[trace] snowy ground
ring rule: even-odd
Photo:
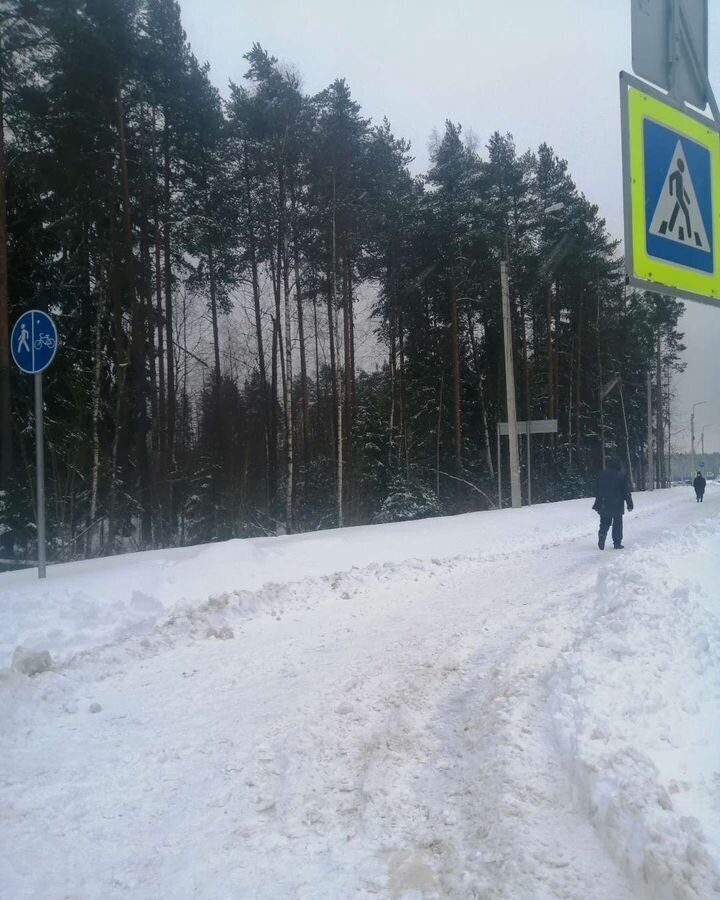
[[[512,898],[516,900],[687,900],[720,897],[720,489],[711,484],[701,507],[684,488],[636,496],[636,512],[626,517],[626,551],[599,553],[592,537],[598,523],[587,500],[509,511],[144,554],[50,568],[44,585],[27,572],[0,575],[0,666],[9,665],[16,645],[53,653],[53,670],[29,679],[6,670],[0,679],[0,810],[0,896],[4,899],[337,900],[348,898]]]

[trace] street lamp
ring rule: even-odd
[[[690,419],[691,437],[691,473],[695,471],[695,446],[694,442],[695,438],[694,426],[695,414],[695,408],[699,405],[707,404],[710,401],[699,401],[693,405]]]

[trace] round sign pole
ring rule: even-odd
[[[44,436],[42,372],[34,374],[35,402],[36,441],[36,481],[37,503],[37,536],[38,558],[38,576],[43,580],[46,576],[46,535],[45,502],[44,453]]]
[[[57,348],[57,330],[54,323],[48,314],[40,310],[29,310],[18,318],[13,328],[11,338],[11,353],[14,361],[21,371],[34,376],[35,420],[36,430],[36,513],[37,535],[38,576],[43,580],[46,576],[46,538],[43,405],[42,373],[53,361]]]

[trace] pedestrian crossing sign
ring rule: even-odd
[[[625,219],[625,249],[628,280],[633,286],[712,304],[720,303],[720,135],[713,122],[625,73],[621,73],[621,90]]]

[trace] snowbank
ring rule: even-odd
[[[720,521],[716,518],[694,526],[655,547],[631,552],[600,571],[596,605],[582,637],[560,659],[551,685],[556,739],[576,790],[610,851],[636,881],[640,896],[660,900],[720,897]]]
[[[211,597],[236,591],[256,592],[275,582],[286,584],[361,568],[416,559],[426,561],[469,555],[474,558],[489,559],[514,555],[519,547],[532,551],[591,536],[598,526],[588,498],[515,510],[493,511],[402,523],[356,527],[287,536],[244,540],[142,553],[50,566],[46,581],[38,581],[35,569],[0,574],[0,666],[8,665],[17,644],[34,651],[47,650],[60,662],[79,652],[134,635],[147,634],[171,612],[206,604]],[[639,495],[635,517],[656,515],[677,500],[677,490]]]

